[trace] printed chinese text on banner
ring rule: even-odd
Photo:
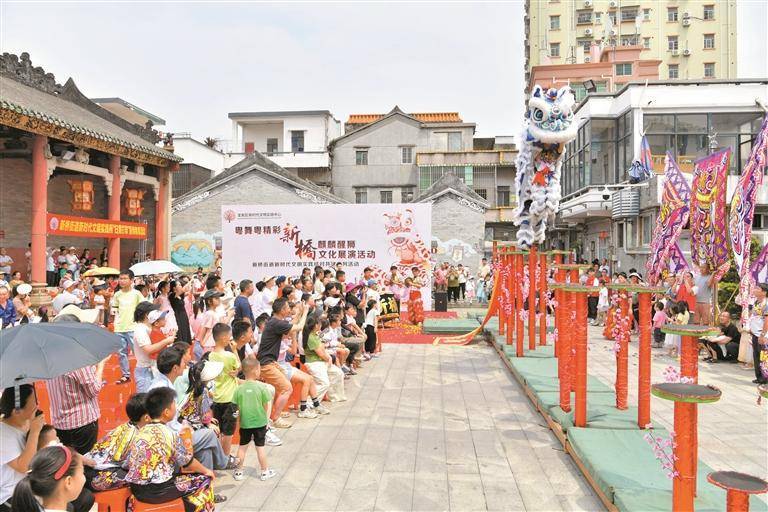
[[[733,257],[741,278],[740,289],[737,303],[745,304],[749,296],[749,280],[747,274],[749,267],[751,235],[757,193],[762,183],[764,170],[768,156],[768,115],[766,115],[747,162],[735,190],[731,203],[729,226],[729,235]]]
[[[656,284],[664,268],[666,261],[673,246],[677,241],[682,230],[689,218],[689,207],[691,196],[691,190],[689,185],[671,154],[667,152],[665,166],[665,181],[663,187],[661,208],[654,231],[650,249],[650,256],[646,264],[648,280],[652,284]]]
[[[732,149],[728,148],[699,159],[694,162],[694,170],[691,199],[691,254],[693,265],[699,267],[707,265],[714,275],[715,281],[719,281],[728,269],[730,265],[726,232],[726,198],[728,165]]]

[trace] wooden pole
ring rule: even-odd
[[[514,281],[514,277],[512,273],[513,263],[512,256],[508,250],[505,256],[506,280],[504,285],[507,292],[505,302],[510,302],[514,300],[512,289]],[[512,322],[513,318],[505,312],[506,345],[513,345],[513,333]]]
[[[676,512],[693,512],[696,484],[696,467],[695,463],[696,453],[696,404],[676,401],[674,405],[674,427],[676,435],[675,441],[676,443],[674,469],[677,474],[673,480],[673,500],[672,509]]]
[[[651,311],[652,309],[651,292],[640,292],[639,297],[639,350],[638,373],[638,428],[643,429],[650,423],[651,417],[651,402],[650,398],[651,374],[651,347],[652,339],[651,328],[652,318]]]
[[[628,343],[632,322],[632,314],[631,301],[628,290],[620,290],[620,307],[626,319],[621,325],[618,339],[614,342],[619,344],[619,350],[616,354],[616,380],[615,384],[616,402],[617,409],[624,410],[628,408],[627,402],[628,390]]]
[[[496,294],[499,305],[498,309],[499,325],[499,335],[505,335],[507,321],[506,314],[503,307],[500,307],[503,302],[502,298],[509,283],[507,278],[504,274],[504,269],[508,268],[508,258],[506,255],[506,247],[503,246],[498,248],[498,250],[494,249],[494,253],[495,257],[493,261],[496,262],[497,270],[500,275],[499,286],[501,287],[500,292]],[[509,340],[509,335],[507,332],[507,340]]]
[[[514,255],[516,263],[515,286],[515,302],[512,315],[515,317],[516,335],[517,339],[516,352],[517,357],[524,357],[524,325],[520,316],[523,306],[522,286],[523,266],[524,262],[522,253],[518,253]]]
[[[528,254],[528,280],[529,284],[528,295],[528,334],[529,350],[536,350],[536,307],[535,303],[536,299],[536,292],[537,282],[536,277],[537,249],[537,245],[532,245]]]
[[[577,427],[586,427],[587,419],[587,340],[588,334],[586,313],[587,315],[587,293],[583,292],[574,292],[576,304],[576,315],[577,313],[575,340],[576,346],[575,363],[575,404],[574,425]]]
[[[539,282],[538,286],[539,300],[539,311],[540,315],[539,328],[539,345],[544,346],[547,344],[546,338],[547,332],[547,300],[548,296],[547,283],[548,270],[547,265],[547,256],[545,253],[541,253],[539,257]]]
[[[555,290],[558,304],[556,308],[556,328],[558,332],[556,344],[555,348],[557,360],[559,385],[559,402],[561,410],[565,412],[570,412],[571,408],[570,398],[571,396],[571,384],[572,376],[570,372],[569,360],[568,355],[571,350],[572,329],[566,329],[565,326],[570,320],[570,313],[566,307],[570,302],[570,292],[559,287]],[[558,270],[558,281],[564,281],[564,270]]]

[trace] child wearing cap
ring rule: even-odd
[[[157,306],[148,302],[140,302],[136,307],[134,314],[135,323],[133,342],[134,351],[136,358],[136,367],[134,371],[137,393],[147,392],[153,379],[153,371],[156,367],[156,363],[152,356],[173,343],[176,334],[168,336],[159,341],[153,343],[150,334],[153,324],[164,318],[166,312],[161,312]]]

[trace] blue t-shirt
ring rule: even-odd
[[[246,297],[242,295],[238,295],[234,301],[234,307],[235,311],[234,318],[237,319],[248,318],[253,326],[255,321],[250,303]]]

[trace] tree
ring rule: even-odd
[[[219,143],[218,139],[211,137],[206,137],[204,140],[204,144],[210,148],[213,149],[218,149],[218,145]]]
[[[727,311],[733,315],[739,316],[742,310],[741,306],[735,303],[735,299],[738,292],[740,280],[735,264],[731,263],[730,267],[718,285],[718,304],[720,311]],[[753,236],[751,240],[750,249],[750,262],[754,261],[759,255],[762,248],[758,238]]]

